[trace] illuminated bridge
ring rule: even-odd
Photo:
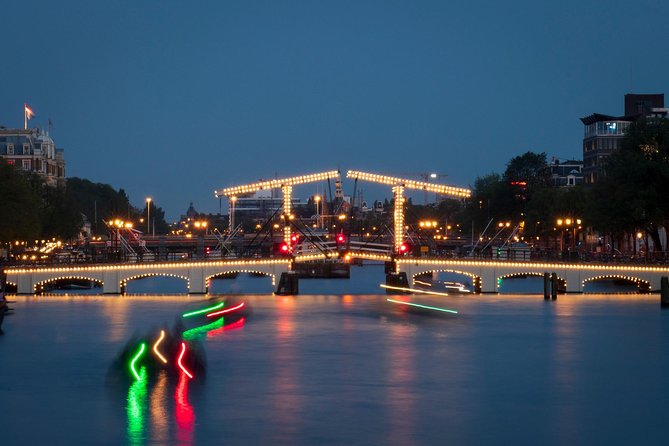
[[[123,293],[128,282],[134,280],[149,277],[159,277],[163,276],[180,278],[187,282],[188,290],[190,294],[201,294],[206,293],[210,282],[214,278],[228,274],[243,273],[251,273],[269,276],[274,287],[283,273],[289,273],[291,259],[256,259],[248,260],[149,263],[118,264],[65,267],[26,268],[7,269],[7,283],[16,287],[18,294],[30,294],[42,292],[44,288],[51,284],[70,280],[86,280],[102,286],[104,294],[118,294]]]
[[[249,273],[269,276],[277,294],[297,294],[297,274],[292,271],[294,262],[306,262],[332,258],[365,259],[388,262],[387,285],[403,285],[413,288],[414,282],[433,272],[452,272],[469,276],[477,292],[498,293],[500,281],[507,278],[534,276],[554,273],[566,292],[581,293],[589,281],[609,279],[622,280],[635,284],[640,291],[659,290],[661,277],[669,275],[669,268],[663,267],[611,264],[523,262],[509,261],[457,260],[409,256],[404,242],[407,235],[404,219],[404,194],[406,189],[433,192],[455,198],[468,198],[472,193],[467,189],[382,175],[350,170],[346,176],[356,182],[365,181],[391,186],[394,197],[392,244],[358,242],[347,239],[344,248],[332,242],[319,240],[311,234],[296,243],[293,230],[304,231],[309,229],[299,227],[291,209],[293,186],[341,177],[338,170],[272,180],[217,190],[214,195],[228,197],[233,205],[237,195],[249,194],[265,189],[279,189],[283,195],[283,205],[281,209],[282,233],[286,256],[270,258],[228,258],[187,262],[127,263],[100,265],[57,267],[12,268],[6,270],[8,283],[16,288],[19,294],[39,293],[56,283],[71,280],[90,281],[102,286],[104,293],[115,294],[124,292],[127,283],[132,280],[157,276],[178,277],[187,282],[189,293],[206,293],[211,280],[226,274]]]
[[[639,291],[655,291],[660,290],[661,277],[669,275],[669,268],[664,267],[612,264],[564,263],[502,261],[454,260],[420,258],[401,258],[394,261],[395,274],[406,274],[409,283],[412,287],[414,282],[419,276],[433,272],[450,272],[462,274],[471,277],[476,292],[495,293],[499,291],[499,283],[504,279],[517,277],[542,276],[546,273],[555,273],[562,284],[567,293],[582,293],[586,284],[591,281],[606,280],[620,280],[636,284]]]

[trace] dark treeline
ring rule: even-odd
[[[133,207],[123,189],[115,190],[109,185],[78,178],[68,178],[64,188],[47,186],[38,175],[20,170],[0,160],[0,242],[5,243],[20,240],[26,241],[56,238],[62,240],[72,240],[79,236],[86,220],[90,223],[93,234],[107,234],[104,221],[120,218],[136,223],[141,217],[146,215],[146,206],[142,209]],[[169,228],[164,219],[164,211],[151,202],[151,219],[155,221],[156,233],[166,233]]]
[[[477,236],[491,220],[495,224],[501,221],[524,224],[522,234],[526,240],[554,236],[557,218],[582,218],[584,231],[606,236],[611,242],[611,249],[625,237],[638,232],[653,240],[654,249],[668,249],[661,244],[660,229],[669,225],[669,201],[665,195],[669,190],[669,119],[642,119],[631,125],[620,149],[607,158],[604,176],[591,186],[557,187],[553,185],[546,154],[528,152],[510,159],[503,173],[490,173],[475,180],[472,197],[464,203],[448,199],[427,207],[407,202],[407,223],[412,224],[423,218],[431,218],[459,225],[466,232],[474,226]],[[46,187],[37,175],[21,171],[0,161],[0,242],[57,238],[67,240],[79,236],[85,217],[89,222],[94,235],[107,233],[104,221],[119,218],[137,223],[147,215],[146,203],[143,208],[133,207],[123,189],[115,190],[111,186],[77,178],[69,178],[65,188]],[[151,231],[155,225],[156,235],[169,232],[163,210],[150,201]],[[311,201],[298,214],[307,218],[315,213],[315,205]],[[386,213],[384,219],[392,219],[392,213]],[[382,226],[384,221],[377,221],[376,226]]]
[[[584,230],[606,237],[611,241],[611,250],[628,235],[641,232],[653,240],[654,250],[668,249],[660,243],[659,227],[666,228],[669,221],[669,201],[666,196],[669,191],[669,119],[643,119],[633,123],[625,137],[621,149],[615,152],[606,160],[604,176],[593,185],[579,185],[572,187],[557,187],[553,185],[545,153],[528,152],[510,160],[504,173],[493,173],[477,178],[473,186],[473,196],[462,206],[441,204],[412,213],[456,222],[467,228],[474,226],[478,235],[492,219],[493,224],[503,221],[524,222],[523,234],[526,240],[555,235],[556,220],[567,217],[582,219]]]

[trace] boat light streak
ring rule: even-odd
[[[455,314],[459,313],[455,310],[448,309],[418,304],[391,299],[388,298],[387,301],[389,302],[422,308],[439,311]]]
[[[222,317],[208,324],[203,325],[187,330],[182,333],[182,339],[189,340],[197,338],[200,334],[205,334],[211,330],[217,329],[223,326],[225,318]]]
[[[207,337],[210,338],[217,336],[225,331],[236,330],[244,327],[245,322],[245,318],[243,317],[238,320],[228,325],[224,325],[217,329],[207,332]]]
[[[145,343],[141,343],[140,348],[138,352],[131,361],[130,364],[130,369],[133,374],[138,382],[141,378],[140,375],[135,368],[135,365],[138,360],[144,352],[146,346]]]
[[[245,303],[246,302],[243,302],[238,305],[234,307],[207,314],[208,319],[209,318],[227,313],[228,313],[237,309],[244,307]]]
[[[193,375],[186,369],[182,363],[182,360],[186,350],[186,344],[182,340],[181,345],[181,352],[178,359],[177,363],[179,367],[188,377],[192,379]]]
[[[222,308],[225,304],[225,302],[218,303],[220,304],[194,311],[186,313],[183,314],[182,317],[185,318],[193,316]]]
[[[167,364],[167,360],[158,350],[158,346],[163,340],[165,336],[165,331],[161,329],[159,338],[156,342],[153,347],[154,352],[163,363]]]
[[[380,287],[387,289],[403,291],[432,295],[445,296],[449,296],[449,294],[448,293],[444,293],[432,291],[418,289],[412,288],[398,287],[381,284],[380,283]]]

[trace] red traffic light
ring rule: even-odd
[[[345,241],[345,236],[342,234],[338,234],[336,239],[337,243],[344,243]]]
[[[407,243],[401,243],[399,247],[399,253],[401,254],[405,254],[409,253],[410,249],[410,245]]]
[[[292,254],[292,250],[291,246],[287,243],[286,242],[282,242],[282,243],[275,245],[274,249],[277,254],[282,255],[290,255]]]

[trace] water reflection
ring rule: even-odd
[[[145,433],[145,418],[147,407],[147,374],[146,367],[141,367],[139,374],[140,378],[133,383],[128,390],[126,412],[127,410],[127,433],[130,444],[137,445],[144,443]]]
[[[168,439],[169,431],[167,403],[168,385],[169,381],[167,371],[161,370],[158,376],[157,382],[151,393],[150,402],[152,440],[164,445]]]
[[[190,378],[185,373],[181,373],[178,384],[176,388],[174,396],[175,402],[175,417],[177,428],[177,439],[180,444],[192,444],[194,435],[195,413],[193,408],[188,399],[188,391]]]
[[[387,444],[412,444],[415,437],[415,408],[417,399],[415,390],[416,378],[416,364],[414,340],[415,330],[413,326],[402,324],[393,324],[391,328],[391,340],[389,347],[387,387],[388,391],[387,397],[390,422],[388,433]]]
[[[272,379],[272,390],[271,402],[276,420],[274,426],[277,430],[275,438],[281,443],[294,443],[298,435],[298,427],[302,405],[302,393],[297,369],[299,353],[295,344],[295,335],[296,331],[295,314],[296,306],[294,297],[286,296],[277,301],[278,310],[277,315],[276,346],[273,352],[274,358],[274,365],[276,372]]]

